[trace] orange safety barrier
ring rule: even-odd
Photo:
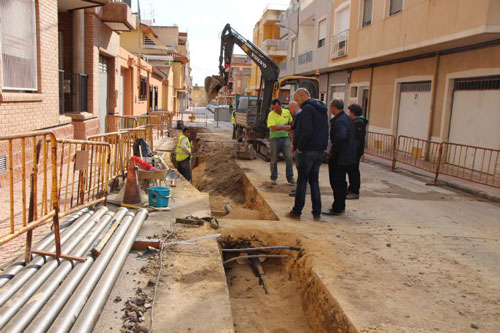
[[[105,124],[106,132],[114,132],[125,129],[134,128],[139,126],[137,120],[134,116],[107,115],[105,120]]]
[[[500,150],[481,147],[446,142],[442,144],[442,154],[440,162],[440,168],[439,173],[450,176],[478,183],[495,187],[500,187]]]
[[[395,154],[395,160],[402,163],[435,173],[437,173],[440,156],[440,143],[422,139],[400,135],[398,138]]]
[[[205,114],[196,114],[193,112],[184,111],[179,113],[174,116],[174,121],[183,121],[185,125],[191,125],[204,124],[206,128],[207,126],[208,128],[208,116]]]
[[[61,251],[59,221],[60,212],[57,177],[57,141],[55,135],[49,131],[41,131],[0,137],[0,155],[5,156],[6,172],[0,172],[0,193],[5,199],[0,204],[0,246],[26,233],[25,252],[25,262],[30,262],[32,253],[36,253],[51,256],[80,261],[84,259],[62,254]],[[55,247],[55,253],[38,251],[32,251],[33,230],[51,222],[53,223],[53,227]]]
[[[139,127],[138,127],[131,129],[126,129],[129,134],[129,141],[132,147],[135,142],[138,138],[142,138],[147,142],[151,149],[152,151],[153,149],[153,136],[152,125],[147,125]]]
[[[124,178],[126,174],[127,170],[127,162],[130,158],[131,154],[131,148],[130,135],[128,131],[117,132],[107,133],[95,135],[88,137],[88,140],[96,142],[104,142],[110,144],[110,154],[109,179],[111,180],[120,177]]]
[[[395,146],[396,142],[395,138],[393,135],[374,132],[367,131],[367,137],[366,135],[365,154],[371,155],[390,160],[392,161],[394,157]]]
[[[110,163],[110,144],[103,142],[99,142],[84,140],[79,140],[57,139],[58,149],[60,152],[58,159],[58,194],[61,216],[67,215],[86,207],[100,203],[105,203],[107,198]]]

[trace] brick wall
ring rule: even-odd
[[[56,126],[60,124],[59,116],[58,81],[58,25],[57,0],[40,0],[36,2],[36,15],[38,36],[38,66],[39,90],[36,94],[30,93],[18,93],[8,92],[0,90],[1,97],[0,106],[0,135],[5,135],[29,131]]]

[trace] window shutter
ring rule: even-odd
[[[37,84],[37,51],[35,9],[35,5],[34,0],[0,0],[0,24],[3,80],[3,89],[9,90],[29,90],[34,91],[38,89]]]

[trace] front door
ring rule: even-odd
[[[106,122],[106,118],[108,111],[108,58],[100,55],[99,60],[99,116],[100,132],[103,133],[106,131],[105,124]]]

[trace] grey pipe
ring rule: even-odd
[[[6,284],[9,281],[26,266],[24,259],[24,254],[16,259],[13,264],[4,270],[0,276],[0,288]],[[50,233],[33,247],[36,250],[48,251],[47,247],[48,248],[54,240],[54,234]],[[87,208],[84,208],[71,216],[66,222],[75,221],[79,218],[86,213],[92,214],[94,213]],[[61,230],[61,237],[67,229]],[[40,256],[36,255],[33,258],[33,260]],[[62,246],[64,243],[61,238]]]
[[[61,302],[66,303],[53,323],[48,332],[68,332],[73,324],[76,320],[80,312],[84,307],[87,300],[118,247],[129,228],[134,217],[133,213],[129,213],[122,221],[109,241],[101,254],[96,260],[88,272],[78,286],[69,300],[61,300]]]
[[[11,298],[7,304],[0,311],[0,330],[10,321],[10,325],[4,330],[7,332],[21,332],[29,323],[46,301],[57,288],[62,280],[66,277],[73,267],[73,261],[64,260],[60,265],[57,260],[53,260],[44,265],[23,287],[14,298]],[[107,225],[112,220],[121,221],[127,212],[126,208],[120,208],[115,215],[108,211],[99,221],[95,221],[95,224],[86,224],[80,231],[80,237],[69,242],[65,251],[73,251],[71,254],[75,256],[83,256],[89,249]],[[38,290],[42,291],[35,297],[33,297],[28,307],[28,311],[18,311]],[[39,288],[43,284],[43,288]],[[83,241],[80,240],[85,237]]]
[[[23,271],[18,274],[7,284],[1,289],[0,294],[0,306],[3,306],[17,290],[19,290],[42,266],[45,262],[47,258],[44,256],[40,256],[33,260]],[[83,215],[77,222],[71,226],[67,233],[64,234],[61,238],[65,237],[65,242],[83,226],[88,220],[90,218],[91,220],[100,219],[104,213],[109,209],[104,207],[96,211],[92,216],[87,218],[88,213]],[[50,249],[55,252],[55,245],[52,245]]]
[[[132,224],[115,253],[111,262],[103,274],[74,325],[70,332],[80,333],[81,332],[91,332],[98,320],[101,312],[110,294],[130,251],[137,236],[144,222],[148,216],[147,209],[140,209],[136,214],[136,216]]]

